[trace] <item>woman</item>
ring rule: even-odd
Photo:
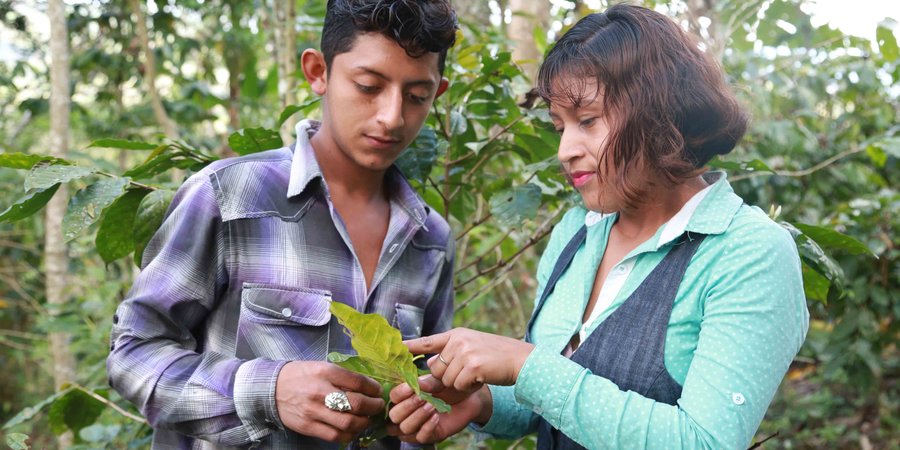
[[[456,405],[451,413],[438,415],[403,385],[392,391],[394,432],[407,441],[431,442],[443,439],[474,421],[475,428],[498,437],[511,438],[538,431],[538,448],[747,448],[792,359],[802,345],[808,326],[799,257],[790,235],[758,209],[747,205],[734,193],[722,173],[706,172],[703,166],[715,155],[729,153],[746,130],[746,117],[725,84],[722,70],[670,18],[645,8],[618,4],[605,13],[586,16],[559,40],[541,67],[537,86],[562,137],[557,157],[585,204],[569,211],[555,229],[538,268],[538,298],[525,342],[465,329],[407,342],[413,353],[437,353],[428,362],[433,375],[421,384]]]

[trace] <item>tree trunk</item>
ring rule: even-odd
[[[48,5],[48,14],[50,21],[50,54],[51,58],[50,73],[51,86],[50,105],[50,155],[65,158],[68,152],[70,104],[69,54],[67,21],[63,0],[49,0]],[[68,259],[61,229],[63,217],[66,210],[68,194],[64,183],[48,204],[45,213],[45,285],[47,301],[51,315],[57,315],[68,300],[66,291]],[[70,334],[59,332],[51,332],[49,336],[55,388],[59,390],[63,384],[75,381],[75,360],[69,348]],[[69,431],[58,437],[59,448],[69,448],[73,443],[73,435]]]
[[[155,56],[150,45],[149,38],[149,34],[146,22],[146,17],[141,6],[141,0],[130,0],[130,4],[132,12],[135,16],[135,27],[144,57],[144,79],[150,99],[152,109],[157,120],[162,127],[165,134],[169,139],[179,139],[180,137],[177,126],[167,114],[156,86],[156,65]]]
[[[534,38],[535,30],[546,33],[548,28],[550,12],[550,0],[510,0],[509,7],[512,12],[511,22],[508,29],[508,37],[513,41],[512,52],[512,59],[522,67],[526,75],[533,79],[536,75],[542,55],[536,45]]]
[[[454,0],[453,3],[454,10],[456,11],[458,19],[461,22],[484,27],[486,28],[491,26],[490,17],[491,19],[491,10],[489,6],[489,2],[484,0]]]
[[[272,4],[274,20],[275,49],[278,69],[278,94],[282,108],[295,103],[297,98],[296,91],[297,48],[296,43],[296,2],[292,0],[273,0]],[[280,133],[285,146],[293,141],[293,129],[297,121],[296,117],[291,117],[281,126]]]

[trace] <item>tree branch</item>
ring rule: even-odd
[[[795,171],[775,171],[774,173],[763,171],[741,174],[731,178],[732,182],[763,176],[768,176],[775,175],[787,177],[803,177],[825,168],[834,163],[842,159],[855,154],[860,153],[866,150],[865,148],[853,148],[825,160],[809,168]]]

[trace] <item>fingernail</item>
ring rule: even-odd
[[[428,380],[431,376],[430,374],[426,374],[418,377],[418,381],[423,382]]]
[[[430,412],[434,410],[434,406],[429,403],[426,403],[423,407],[423,408],[426,412]]]

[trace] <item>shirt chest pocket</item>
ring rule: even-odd
[[[277,360],[324,360],[329,350],[329,338],[332,316],[330,312],[331,292],[323,290],[306,288],[289,288],[253,283],[244,283],[241,295],[241,307],[236,339],[236,356],[243,359],[262,358]]]
[[[395,306],[395,312],[392,325],[400,331],[404,340],[421,337],[424,318],[424,310],[418,306],[398,303]]]

